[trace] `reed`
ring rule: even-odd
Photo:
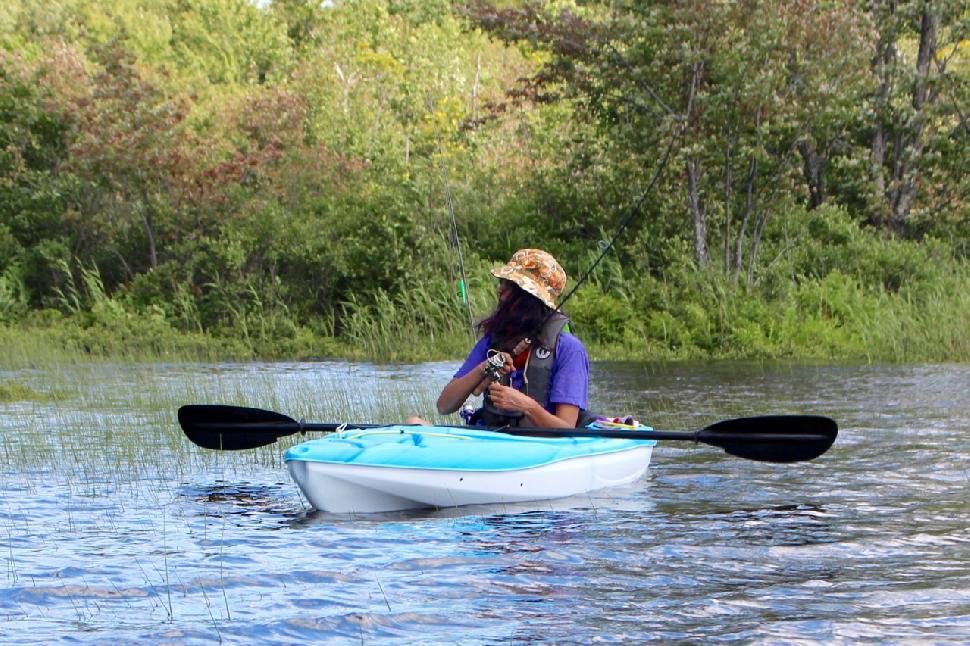
[[[89,363],[34,370],[16,380],[32,393],[43,388],[61,393],[59,397],[25,403],[0,403],[4,430],[0,456],[5,464],[18,469],[41,468],[99,487],[116,477],[129,482],[162,477],[166,482],[181,475],[220,466],[241,469],[282,465],[281,456],[287,447],[302,440],[301,435],[285,438],[277,444],[241,454],[198,450],[185,439],[176,419],[177,408],[188,403],[221,403],[275,409],[299,419],[395,423],[410,414],[426,414],[440,385],[401,381],[392,389],[380,378],[347,378],[347,363],[331,362],[290,372],[277,366],[260,368],[260,364],[172,365]]]
[[[970,361],[970,267],[959,265],[951,272],[924,272],[924,277],[893,290],[879,283],[867,286],[860,278],[835,270],[819,278],[803,277],[799,282],[755,290],[739,288],[714,275],[686,289],[646,279],[631,291],[639,297],[605,293],[593,287],[579,291],[572,306],[577,328],[595,359],[672,360],[706,358],[766,358],[792,360],[849,360],[907,362]]]
[[[916,293],[905,290],[895,298],[893,303],[886,304],[893,307],[894,317],[872,317],[870,331],[874,344],[882,350],[884,355],[910,362],[922,361],[939,362],[970,360],[970,334],[968,330],[970,318],[970,280],[961,275],[947,275],[938,284]]]

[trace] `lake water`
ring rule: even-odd
[[[818,413],[836,418],[842,430],[834,448],[813,462],[777,466],[742,460],[703,445],[660,443],[647,476],[633,485],[564,501],[361,516],[337,516],[311,511],[281,464],[287,441],[258,450],[233,453],[201,450],[186,442],[174,418],[177,406],[187,403],[231,403],[272,409],[310,421],[394,421],[407,411],[428,415],[455,363],[392,366],[330,362],[299,364],[84,366],[0,372],[0,381],[12,378],[58,397],[51,403],[0,403],[0,643],[386,643],[665,642],[819,643],[890,642],[970,642],[970,366],[803,366],[750,364],[594,364],[594,407],[617,414],[631,412],[660,430],[691,430],[728,417],[781,413]]]

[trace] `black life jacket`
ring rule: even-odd
[[[546,407],[556,350],[559,338],[568,321],[568,317],[556,311],[545,323],[537,338],[532,340],[524,371],[524,383],[519,390]],[[528,422],[523,413],[501,409],[493,404],[486,389],[479,419],[484,425],[497,427],[527,425]]]

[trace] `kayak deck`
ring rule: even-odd
[[[475,504],[508,503],[566,497],[632,482],[647,470],[655,441],[571,437],[567,438],[522,437],[464,427],[438,427],[390,426],[364,431],[345,431],[294,446],[285,455],[289,472],[314,508],[337,513],[366,513],[428,507],[448,507]]]

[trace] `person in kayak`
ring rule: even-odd
[[[539,249],[521,249],[504,265],[491,271],[498,280],[498,302],[494,311],[477,325],[480,338],[450,382],[444,387],[437,401],[438,412],[444,415],[458,411],[470,396],[483,394],[483,406],[465,418],[467,424],[493,427],[520,426],[555,428],[573,428],[587,421],[589,360],[585,348],[579,339],[565,330],[568,319],[558,310],[556,302],[566,285],[566,273],[552,255]],[[408,423],[427,424],[423,419],[409,418]]]

